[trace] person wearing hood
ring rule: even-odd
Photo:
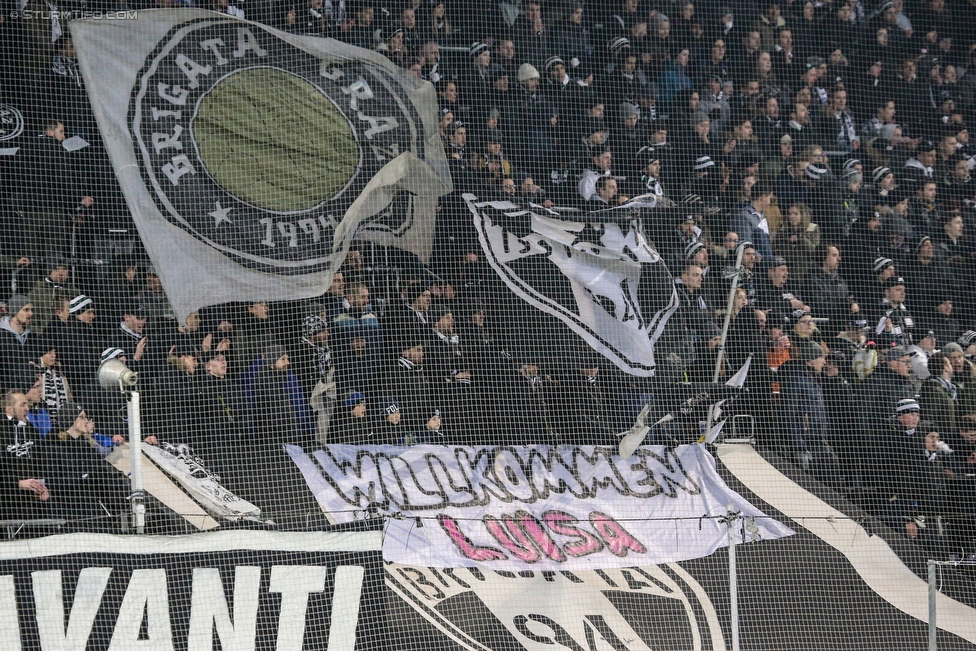
[[[330,443],[349,444],[356,445],[373,443],[375,438],[373,423],[369,417],[367,397],[362,393],[353,391],[345,395],[334,431],[334,435],[330,437]]]
[[[572,61],[574,59],[581,64],[592,61],[594,54],[594,45],[588,24],[584,19],[585,3],[580,0],[573,0],[567,10],[565,20],[559,23],[553,31],[555,50]]]
[[[7,315],[0,319],[0,386],[7,388],[33,385],[33,378],[26,377],[30,362],[36,355],[37,338],[33,333],[31,328],[34,312],[32,303],[28,297],[21,294],[14,294],[7,302]]]

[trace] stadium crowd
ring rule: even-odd
[[[36,136],[4,171],[3,285],[12,287],[0,328],[0,383],[5,391],[3,494],[7,519],[59,512],[95,519],[98,499],[80,498],[105,453],[125,435],[124,396],[100,390],[95,379],[100,362],[116,357],[140,373],[147,436],[185,441],[234,489],[248,495],[247,476],[267,470],[279,444],[456,442],[613,444],[664,381],[628,377],[594,353],[564,346],[541,349],[527,344],[521,323],[503,308],[460,193],[511,202],[571,218],[638,199],[649,239],[669,265],[680,304],[668,327],[685,334],[688,353],[669,360],[667,380],[711,382],[726,318],[730,324],[719,380],[724,381],[753,355],[748,392],[733,408],[757,416],[759,438],[907,535],[945,549],[973,551],[976,458],[976,249],[970,236],[976,204],[976,146],[967,127],[976,117],[976,2],[969,0],[739,0],[725,5],[662,0],[407,2],[309,0],[305,3],[215,0],[196,5],[303,34],[326,36],[374,50],[434,85],[440,99],[439,126],[456,191],[439,207],[434,259],[426,267],[406,256],[364,245],[351,252],[325,294],[308,302],[228,304],[202,310],[178,325],[154,268],[136,254],[115,256],[109,270],[78,272],[74,260],[93,250],[105,225],[124,221],[125,208],[100,145],[69,34],[56,20],[0,23],[2,103],[24,115]],[[698,438],[697,416],[656,434],[658,442]],[[91,9],[146,8],[146,3],[102,1],[83,5]],[[63,144],[81,134],[92,146],[71,152]],[[155,7],[195,6],[193,1],[157,0]],[[378,266],[394,255],[395,282]],[[742,259],[731,302],[729,272]]]

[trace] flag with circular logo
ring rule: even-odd
[[[147,10],[131,21],[72,21],[71,29],[95,115],[137,227],[179,318],[203,306],[237,300],[297,299],[322,294],[355,238],[407,249],[425,260],[430,254],[437,197],[450,191],[451,183],[436,126],[436,96],[432,87],[377,54],[330,39],[296,35],[207,10]]]

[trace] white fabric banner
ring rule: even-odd
[[[758,529],[747,541],[781,538],[795,532],[764,514],[731,489],[717,475],[714,458],[701,445],[639,447],[630,459],[622,459],[612,447],[580,446],[412,446],[359,446],[331,445],[310,454],[295,446],[285,446],[328,518],[337,524],[374,517],[387,517],[382,554],[387,561],[426,567],[484,567],[497,570],[578,570],[666,563],[707,556],[727,544],[727,526],[718,520],[731,508],[754,521]]]

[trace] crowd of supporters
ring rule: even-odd
[[[459,196],[463,191],[571,218],[638,199],[650,240],[673,272],[679,307],[669,326],[684,333],[688,350],[668,379],[712,382],[724,323],[730,323],[720,382],[754,356],[748,394],[736,407],[757,417],[760,438],[911,537],[958,550],[973,542],[976,462],[976,251],[973,242],[976,148],[967,126],[976,118],[976,1],[958,0],[670,2],[666,0],[407,2],[309,0],[305,3],[215,0],[197,5],[305,35],[327,36],[380,52],[406,71],[433,83],[440,99],[439,126],[456,191],[439,208],[434,260],[427,267],[400,255],[395,278],[377,268],[391,253],[364,246],[352,251],[325,294],[308,302],[218,305],[177,324],[153,267],[138,258],[117,255],[109,271],[72,275],[69,257],[96,250],[99,230],[126,213],[99,142],[68,32],[55,20],[2,23],[2,103],[19,109],[37,134],[5,173],[3,263],[15,288],[0,326],[0,383],[6,390],[4,501],[30,516],[78,478],[58,458],[102,455],[125,434],[124,397],[98,389],[94,374],[102,361],[117,357],[142,374],[147,435],[187,442],[233,485],[284,443],[612,443],[663,385],[626,376],[597,355],[570,348],[527,347],[510,312],[498,308],[484,256]],[[656,437],[682,440],[699,431],[696,417]],[[82,5],[88,9],[147,8],[108,0]],[[71,152],[63,143],[80,134],[90,146]],[[157,0],[156,7],[194,6],[193,2]],[[56,469],[34,470],[35,456]]]

